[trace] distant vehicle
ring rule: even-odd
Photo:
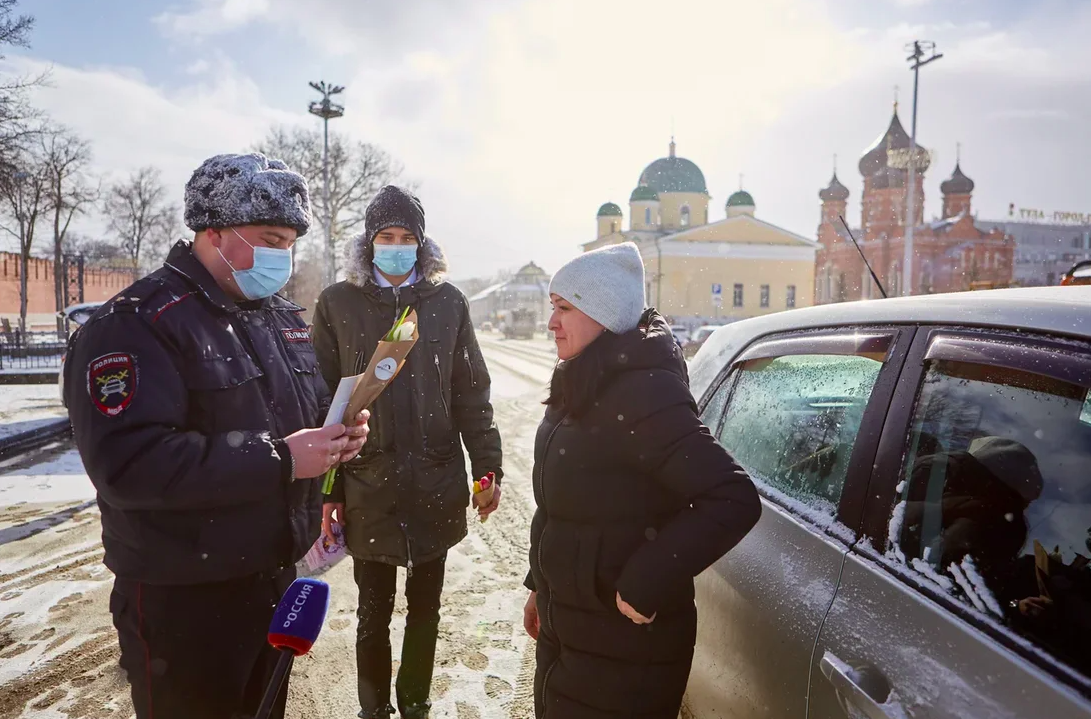
[[[1081,285],[1091,285],[1091,260],[1086,260],[1077,263],[1063,275],[1060,283],[1062,286]]]
[[[991,290],[821,305],[735,322],[713,333],[690,364],[691,387],[706,427],[755,480],[764,506],[760,521],[741,543],[696,579],[697,638],[684,715],[697,717],[952,719],[958,717],[1091,719],[1091,584],[1087,527],[1091,527],[1091,293],[1091,286]]]
[[[103,302],[87,302],[72,305],[57,313],[58,317],[68,319],[71,333],[81,326],[96,312]],[[64,404],[64,371],[65,352],[62,350],[58,378],[58,389],[62,404]]]
[[[684,346],[689,341],[690,335],[690,329],[682,325],[672,325],[670,328],[675,338]]]
[[[502,312],[501,331],[506,339],[533,339],[537,321],[533,311],[525,308],[519,308],[514,310],[506,310]]]
[[[58,313],[58,317],[66,318],[77,326],[82,326],[104,302],[86,302],[71,305],[64,310]]]
[[[685,356],[692,359],[711,335],[723,325],[705,325],[695,330],[683,347]]]
[[[486,321],[481,324],[480,329],[483,332],[493,332],[494,328],[492,322]]]

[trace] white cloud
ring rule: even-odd
[[[109,183],[146,164],[159,168],[175,202],[181,204],[184,184],[201,161],[214,154],[242,150],[259,138],[273,123],[296,121],[295,117],[263,105],[259,89],[221,58],[215,63],[210,83],[200,82],[171,92],[152,86],[138,75],[105,68],[82,69],[52,64],[50,86],[37,89],[32,100],[57,121],[93,142],[94,171]],[[15,56],[3,63],[14,72],[37,72],[46,66],[39,61]],[[97,234],[105,228],[99,217],[84,217],[72,229],[78,233]]]
[[[205,59],[198,59],[185,68],[185,73],[191,75],[198,75],[208,73],[212,68],[211,63]]]
[[[171,34],[181,37],[215,35],[235,30],[266,15],[270,9],[270,0],[196,0],[195,7],[186,12],[178,11],[166,11],[155,18],[155,22]]]
[[[832,153],[840,153],[840,177],[859,198],[858,155],[888,123],[894,84],[899,84],[906,126],[913,83],[901,47],[916,36],[936,39],[946,57],[922,71],[920,131],[923,144],[939,152],[925,188],[929,214],[938,207],[936,186],[952,165],[955,141],[964,142],[964,167],[977,181],[976,205],[995,216],[1013,199],[1046,206],[1077,205],[1091,177],[1070,159],[1091,151],[1077,118],[1085,116],[1091,73],[1086,38],[1091,16],[1024,15],[1017,31],[979,20],[860,29],[837,26],[819,0],[724,1],[676,0],[667,6],[651,0],[498,0],[370,2],[366,12],[349,0],[200,0],[161,20],[172,32],[207,34],[264,23],[291,30],[302,40],[283,61],[321,63],[326,78],[346,84],[346,115],[331,127],[383,146],[406,164],[408,178],[419,181],[432,232],[448,245],[456,276],[481,275],[533,259],[552,271],[594,233],[594,211],[606,199],[625,205],[642,167],[664,153],[674,125],[680,154],[698,162],[707,176],[715,219],[742,172],[757,200],[759,217],[811,235],[818,219],[817,190],[828,180]],[[43,106],[94,140],[100,164],[113,171],[159,163],[178,192],[192,168],[209,154],[248,147],[274,122],[314,122],[313,117],[273,110],[275,102],[302,104],[280,86],[258,87],[223,56],[227,46],[193,64],[186,87],[167,91],[108,69],[54,68],[54,90],[42,92]]]
[[[610,0],[590,4],[573,0],[535,0],[492,17],[475,45],[435,54],[430,65],[363,66],[346,85],[372,89],[364,96],[352,94],[352,109],[366,133],[394,149],[412,171],[425,171],[424,199],[445,209],[448,203],[436,185],[461,187],[466,196],[448,214],[462,219],[445,233],[458,249],[474,247],[484,237],[492,239],[506,265],[518,264],[533,246],[536,260],[553,269],[594,233],[594,212],[602,201],[612,200],[624,205],[644,165],[665,154],[673,122],[680,153],[698,162],[707,172],[715,205],[734,189],[712,174],[721,166],[737,173],[737,159],[749,140],[777,117],[796,94],[810,88],[829,88],[851,74],[855,50],[822,15],[804,3],[788,1],[711,5],[693,0],[676,0],[665,19],[662,4],[645,0]]]

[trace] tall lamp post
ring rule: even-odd
[[[344,113],[344,106],[332,103],[330,97],[344,91],[344,86],[328,85],[325,81],[309,82],[311,87],[322,94],[322,100],[311,102],[309,108],[310,113],[322,118],[324,131],[323,166],[323,198],[325,213],[325,234],[326,246],[324,255],[324,284],[328,286],[335,282],[333,266],[332,214],[330,208],[329,164],[329,142],[328,123],[330,119],[342,117]]]
[[[24,259],[26,255],[26,240],[28,232],[26,210],[24,203],[23,189],[26,182],[30,177],[30,173],[22,170],[15,170],[11,176],[16,189],[16,208],[15,218],[19,227],[20,257],[20,303],[19,336],[21,341],[27,331],[26,322],[26,311],[29,304],[29,289],[27,273],[28,267]]]
[[[915,41],[906,47],[911,53],[907,59],[914,74],[913,108],[909,156],[908,161],[908,183],[903,268],[903,293],[906,297],[912,294],[913,239],[915,224],[915,172],[917,149],[916,141],[919,71],[921,67],[941,58],[942,54],[935,51],[935,43],[930,41]],[[926,59],[925,52],[931,53]]]

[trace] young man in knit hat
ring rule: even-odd
[[[473,479],[492,473],[501,480],[501,439],[493,421],[489,374],[476,339],[465,296],[445,279],[447,264],[442,248],[425,234],[425,213],[418,199],[404,189],[389,186],[382,189],[366,211],[366,231],[354,243],[347,281],[329,287],[320,297],[314,321],[315,346],[323,375],[331,388],[343,377],[363,372],[375,348],[406,306],[417,310],[419,340],[408,356],[405,366],[372,407],[372,431],[366,451],[340,469],[324,509],[323,530],[330,533],[332,521],[342,523],[359,590],[357,646],[359,717],[390,718],[392,661],[389,628],[395,601],[397,566],[406,567],[408,612],[396,688],[396,704],[403,719],[427,718],[447,551],[467,536],[467,507],[472,503],[462,447],[468,449]],[[477,510],[485,517],[497,508],[502,494],[498,485],[490,505]]]
[[[276,603],[295,577],[295,566],[319,535],[321,515],[320,478],[331,465],[354,458],[367,438],[366,412],[353,427],[321,427],[329,402],[300,307],[276,295],[292,272],[291,246],[311,223],[306,181],[280,162],[255,154],[214,156],[199,167],[185,187],[185,220],[196,236],[173,246],[164,266],[108,301],[70,340],[64,390],[76,441],[101,509],[106,566],[117,576],[109,603],[139,719],[228,719],[255,714],[279,656],[265,641]],[[284,683],[272,716],[282,718],[288,682]]]

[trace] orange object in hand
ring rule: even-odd
[[[474,481],[473,492],[474,502],[477,508],[488,507],[492,502],[494,492],[496,487],[495,480],[495,473],[489,472],[486,476],[481,479]],[[489,519],[487,515],[479,517],[482,524]]]

